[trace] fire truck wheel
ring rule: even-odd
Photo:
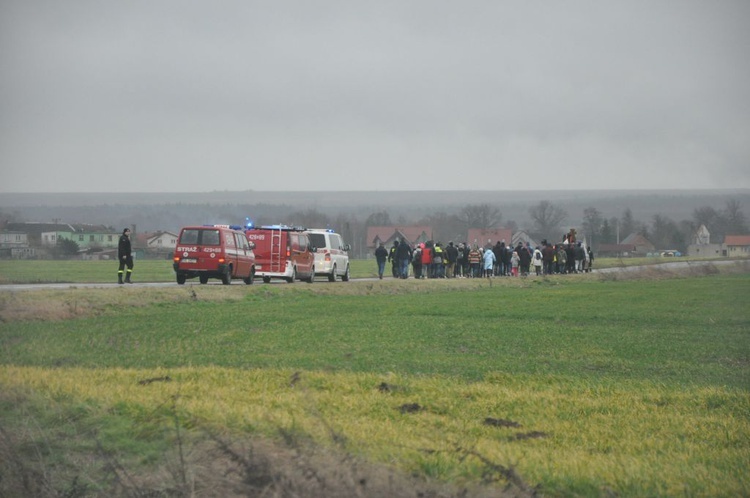
[[[335,282],[336,278],[336,265],[334,265],[331,272],[328,276],[329,283],[330,282]]]
[[[176,278],[178,286],[179,285],[184,285],[186,281],[186,276],[183,274],[177,274]]]
[[[200,283],[202,284],[206,284],[208,281],[208,276],[206,275],[200,275],[199,278]]]
[[[231,268],[231,264],[227,269],[227,271],[221,275],[221,281],[223,285],[229,285],[231,282],[232,266]]]
[[[348,282],[350,278],[350,269],[348,265],[347,265],[345,273],[341,278],[343,282]]]
[[[293,268],[293,272],[291,277],[287,278],[287,282],[290,283],[294,283],[294,282],[297,278],[297,273],[296,268],[297,267]]]
[[[263,282],[267,284],[270,283],[271,279],[270,277],[263,277]]]

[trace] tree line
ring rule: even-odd
[[[370,252],[366,235],[368,227],[420,225],[432,227],[431,237],[436,241],[465,241],[469,229],[509,228],[515,232],[522,228],[536,240],[558,241],[571,228],[576,228],[581,238],[585,237],[595,252],[600,245],[617,243],[632,233],[641,233],[658,248],[684,250],[692,241],[694,232],[703,224],[710,230],[712,243],[721,243],[727,234],[748,234],[748,223],[739,200],[729,198],[722,207],[702,206],[693,209],[690,219],[675,220],[657,212],[646,219],[636,219],[628,206],[619,216],[605,217],[597,206],[589,206],[576,213],[569,213],[560,203],[543,200],[529,206],[524,220],[519,223],[512,219],[506,219],[498,205],[488,202],[425,209],[423,205],[411,210],[349,206],[333,212],[325,212],[316,208],[300,209],[294,206],[271,204],[196,204],[181,204],[128,206],[116,205],[60,210],[58,215],[71,217],[64,222],[103,224],[118,232],[124,227],[135,225],[137,230],[150,231],[157,229],[177,232],[181,226],[211,222],[220,223],[241,223],[248,213],[253,213],[255,225],[283,223],[314,228],[332,228],[339,232],[353,248],[352,257],[363,257]],[[17,210],[9,212],[0,210],[0,225],[5,221],[41,221],[37,219],[25,219],[27,215]]]

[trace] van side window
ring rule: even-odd
[[[245,236],[238,234],[234,234],[236,238],[237,246],[240,249],[244,250],[248,250],[249,248]]]

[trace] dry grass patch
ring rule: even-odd
[[[55,321],[103,315],[121,311],[126,308],[151,306],[157,304],[202,301],[214,302],[243,299],[245,295],[240,286],[212,286],[196,287],[190,286],[170,288],[141,288],[128,286],[124,287],[91,289],[79,288],[6,292],[0,292],[0,322],[23,321]]]
[[[44,393],[56,399],[89,400],[120,415],[143,419],[166,417],[162,408],[176,400],[176,411],[187,426],[222,434],[279,436],[297,445],[305,442],[355,455],[370,462],[395,463],[403,471],[455,483],[480,481],[489,472],[504,487],[514,475],[529,488],[576,491],[585,494],[607,487],[628,496],[693,494],[717,496],[741,494],[750,484],[744,471],[749,454],[745,443],[750,437],[750,403],[745,393],[719,388],[670,388],[647,382],[627,382],[612,386],[592,386],[573,378],[489,375],[484,382],[466,383],[452,378],[273,370],[237,370],[214,368],[187,368],[143,371],[114,369],[99,370],[2,367],[0,383]],[[167,378],[172,381],[142,383],[143,379]]]

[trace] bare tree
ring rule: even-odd
[[[502,220],[502,212],[497,208],[486,203],[474,205],[466,205],[459,211],[458,219],[464,224],[466,229],[472,228],[487,229],[497,228],[500,224]]]
[[[709,230],[712,240],[721,241],[728,234],[742,234],[748,232],[748,228],[746,218],[741,208],[741,203],[735,199],[731,199],[727,201],[724,209],[717,210],[709,206],[702,206],[693,210],[693,229],[697,229],[702,223]]]
[[[297,211],[289,214],[289,219],[292,225],[305,227],[326,228],[329,223],[329,219],[327,215],[314,209],[309,209],[305,211]]]
[[[741,203],[735,199],[731,199],[726,202],[725,209],[721,212],[725,221],[725,234],[743,234],[749,232],[745,215],[741,209]]]
[[[560,225],[568,216],[567,212],[563,209],[550,203],[549,201],[542,201],[528,209],[534,225],[535,234],[541,237],[549,237],[551,233],[555,233],[559,231]],[[551,239],[557,241],[557,235]]]
[[[450,215],[442,211],[438,211],[420,219],[417,224],[430,226],[432,229],[431,237],[437,242],[447,243],[449,241],[458,241],[464,239],[467,234],[463,221],[456,215]]]
[[[604,219],[602,213],[594,207],[589,207],[583,210],[583,222],[582,226],[584,234],[588,239],[588,243],[595,247],[599,247],[594,244],[599,244],[599,237]]]
[[[633,233],[639,232],[639,229],[630,208],[626,208],[619,222],[619,229],[621,240]]]
[[[678,249],[684,251],[686,246],[684,235],[677,223],[663,215],[657,214],[652,217],[651,229],[648,233],[649,240],[655,245],[657,249]]]
[[[365,223],[366,226],[388,226],[392,225],[392,223],[388,211],[383,210],[371,214],[366,218]]]
[[[720,217],[721,219],[720,213],[716,211],[713,207],[707,206],[703,206],[695,209],[693,212],[693,219],[694,225],[697,229],[701,225],[705,225],[710,232],[714,232],[718,230],[721,222]]]

